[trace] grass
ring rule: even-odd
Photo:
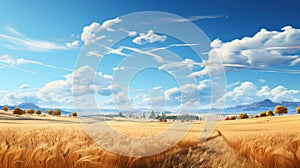
[[[238,120],[230,120],[220,122],[217,128],[221,135],[216,130],[209,140],[202,143],[198,143],[199,134],[202,129],[202,122],[198,122],[194,124],[190,132],[178,144],[166,151],[156,155],[144,157],[128,157],[115,154],[100,148],[85,132],[77,120],[72,117],[60,117],[50,116],[46,117],[30,116],[32,121],[24,120],[15,120],[12,118],[1,120],[1,112],[0,114],[0,163],[1,167],[43,167],[47,168],[62,167],[229,167],[272,167],[276,168],[287,167],[299,167],[300,163],[300,130],[298,126],[300,122],[300,116],[297,115],[293,116],[269,117]],[[156,123],[140,124],[127,122],[116,122],[111,122],[114,128],[123,133],[133,136],[149,136],[166,129],[170,126],[170,123]],[[51,120],[34,120],[34,117],[39,118],[47,118]],[[63,122],[69,120],[72,122]]]

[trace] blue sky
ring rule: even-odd
[[[210,102],[213,82],[207,72],[216,73],[225,69],[226,86],[215,86],[218,90],[226,89],[226,94],[218,96],[219,102],[227,98],[225,106],[250,103],[268,98],[274,101],[300,101],[300,96],[299,92],[300,88],[296,81],[299,76],[300,60],[300,17],[298,7],[300,3],[296,1],[253,1],[249,2],[231,1],[187,1],[130,1],[126,3],[122,1],[79,1],[2,1],[0,8],[0,74],[2,78],[0,89],[0,104],[17,104],[23,102],[30,102],[47,107],[53,107],[74,108],[74,95],[80,95],[79,100],[83,101],[90,97],[86,95],[92,93],[101,108],[115,108],[116,104],[123,106],[132,105],[136,108],[147,109],[162,106],[174,111],[180,107],[208,107],[217,102]],[[125,24],[124,15],[143,11],[159,11],[171,13],[187,19],[200,28],[210,40],[206,45],[207,50],[202,53],[206,60],[202,60],[191,48],[200,44],[188,44],[176,38],[157,32],[150,27],[143,32],[131,29],[132,25]],[[121,32],[128,33],[127,37],[118,42],[103,55],[91,54],[93,47],[89,47],[88,42],[97,28],[99,38],[104,32],[106,36],[113,36]],[[165,48],[152,52],[164,58],[162,62],[153,62],[153,67],[142,69],[133,77],[129,85],[120,83],[127,80],[125,76],[143,64],[150,64],[154,59],[147,61],[150,56],[140,51],[158,48]],[[78,57],[89,54],[86,50],[90,51],[90,60],[103,60],[96,69],[88,66],[78,67]],[[79,92],[73,90],[73,77],[79,80],[78,84]],[[168,51],[178,55],[178,60],[170,60]],[[86,83],[88,74],[92,74],[96,82]],[[125,73],[122,80],[115,79],[116,72]],[[121,66],[125,59],[134,61],[127,67]],[[224,64],[216,66],[216,58],[221,58]],[[181,33],[189,35],[189,29],[183,29]],[[180,86],[177,80],[181,80]],[[107,40],[104,38],[99,41]]]

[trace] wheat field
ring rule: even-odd
[[[300,131],[299,127],[300,119],[300,115],[273,117],[269,117],[230,121],[220,121],[216,130],[207,141],[199,143],[198,141],[202,128],[203,123],[199,121],[194,123],[188,134],[178,143],[167,151],[152,156],[142,157],[131,157],[118,155],[101,148],[88,136],[80,124],[78,119],[70,117],[38,116],[15,116],[7,112],[0,111],[0,163],[1,167],[35,167],[39,168],[87,167],[229,167],[268,167],[272,168],[293,167],[300,167]],[[155,122],[151,123],[115,122],[111,122],[114,128],[120,132],[132,136],[150,136],[166,129],[172,124]]]

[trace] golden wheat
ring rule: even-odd
[[[221,133],[215,132],[207,141],[198,143],[199,135],[202,129],[203,122],[196,122],[187,136],[177,144],[165,152],[151,156],[143,157],[130,157],[118,155],[105,150],[99,147],[84,131],[76,119],[60,117],[58,121],[57,119],[49,116],[44,118],[56,120],[50,121],[46,120],[42,121],[39,120],[30,122],[26,120],[0,120],[0,164],[2,168],[21,167],[53,168],[76,167],[185,167],[272,167],[299,167],[300,163],[300,131],[298,128],[299,121],[299,116],[287,117],[269,117],[240,120],[231,120],[220,122],[217,128]],[[127,123],[121,122],[118,127],[118,123],[111,124],[121,132],[125,134],[139,136],[150,136],[169,127],[168,123],[151,123],[138,125],[135,123]],[[122,126],[128,124],[128,128]],[[67,122],[67,120],[72,120],[72,122]],[[132,130],[136,127],[136,131]]]

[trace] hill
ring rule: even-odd
[[[279,102],[274,102],[269,99],[267,99],[257,102],[255,102],[251,104],[243,105],[239,105],[232,107],[225,108],[224,112],[242,112],[255,111],[259,112],[260,111],[273,110],[275,106],[280,105],[287,107],[289,110],[289,112],[293,113],[294,110],[295,112],[296,107],[300,106],[300,102],[289,102],[285,101]]]

